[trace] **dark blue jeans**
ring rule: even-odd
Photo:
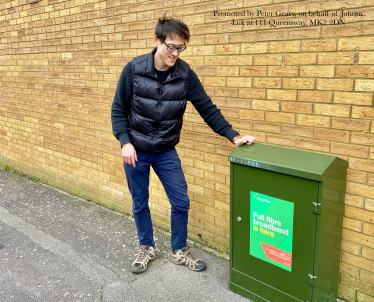
[[[187,186],[178,155],[175,148],[158,154],[137,152],[137,157],[136,168],[124,162],[124,168],[130,192],[132,196],[133,213],[138,235],[139,243],[143,245],[154,246],[153,230],[149,206],[148,207],[149,191],[149,179],[150,167],[151,165],[163,185],[171,206],[171,248],[176,249],[181,249],[186,245],[187,233],[188,212],[190,205],[190,201],[187,192]]]

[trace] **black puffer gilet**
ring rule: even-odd
[[[187,63],[178,58],[167,79],[162,83],[158,80],[155,70],[153,60],[153,56],[157,49],[156,47],[151,53],[139,56],[132,60],[133,83],[133,95],[131,105],[129,134],[136,151],[151,153],[159,153],[167,151],[171,149],[179,143],[184,113],[186,108],[187,98],[187,86],[190,67]]]

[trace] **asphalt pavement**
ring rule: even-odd
[[[229,274],[229,261],[199,248],[192,248],[193,254],[207,262],[207,269],[201,272],[194,272],[183,266],[176,265],[171,262],[170,237],[166,232],[155,231],[157,258],[149,264],[147,271],[137,275],[131,272],[130,267],[138,252],[138,243],[135,224],[132,218],[39,182],[34,181],[22,175],[0,170],[0,302],[104,301],[108,302],[127,301],[186,301],[212,301],[249,302],[251,301],[228,290]]]

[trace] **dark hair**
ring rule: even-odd
[[[159,37],[164,40],[169,36],[174,36],[176,35],[181,37],[187,42],[189,42],[190,36],[189,30],[187,25],[181,21],[176,19],[170,18],[166,18],[165,14],[162,18],[160,18],[158,23],[156,26],[155,30],[155,34]]]

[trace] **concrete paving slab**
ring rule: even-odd
[[[67,193],[28,179],[24,176],[0,170],[0,297],[2,302],[64,301],[104,301],[108,302],[127,301],[174,301],[178,300],[189,301],[250,301],[228,290],[229,270],[229,261],[193,247],[194,254],[206,261],[208,266],[204,272],[193,272],[186,267],[173,264],[170,258],[170,237],[161,232],[154,232],[158,258],[151,262],[147,271],[139,275],[131,274],[130,265],[138,253],[138,244],[135,225],[133,219]]]

